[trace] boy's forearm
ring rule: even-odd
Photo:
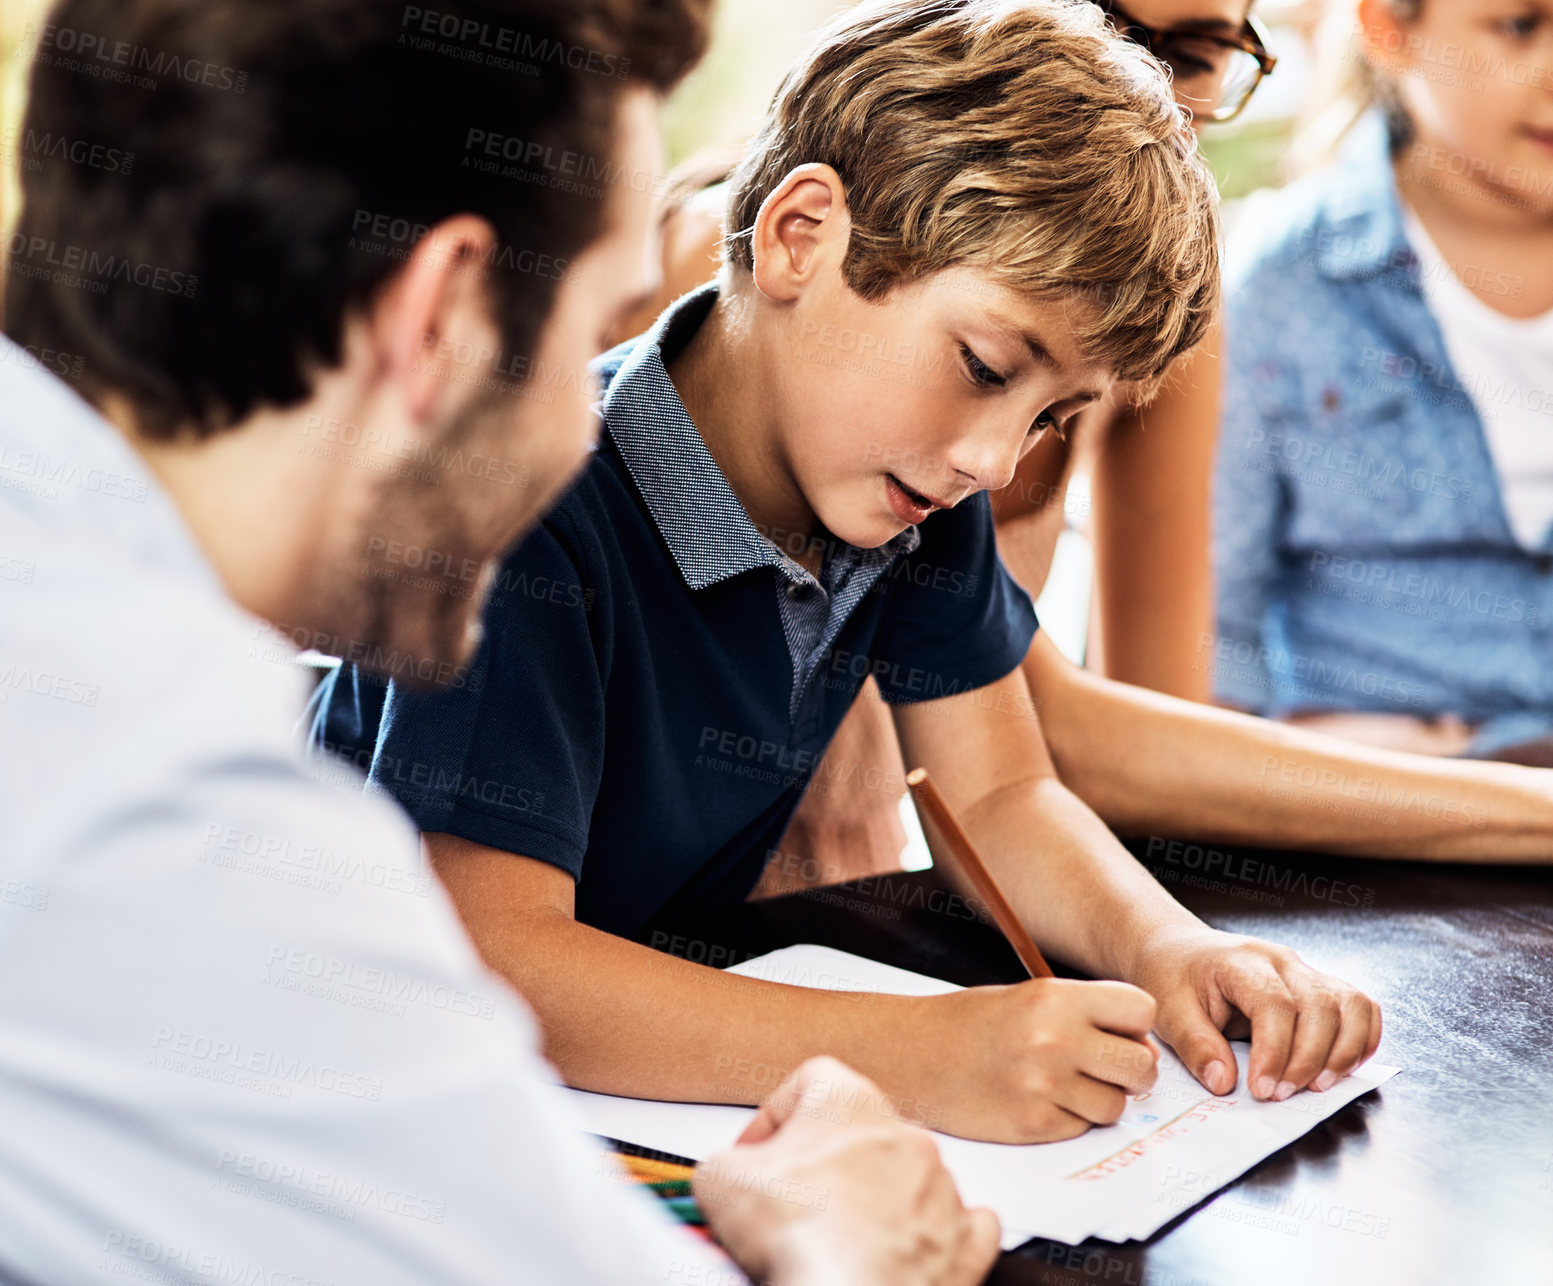
[[[480,943],[486,962],[513,983],[541,1019],[546,1054],[570,1085],[601,1092],[646,1098],[741,1104],[757,1104],[808,1057],[830,1053],[899,1093],[911,1074],[896,1061],[906,1047],[914,998],[815,989],[811,978],[808,987],[742,977],[642,946],[558,915],[539,911],[509,923],[500,943]]]
[[[1240,714],[1185,702],[1087,676],[1041,648],[1041,638],[1024,665],[1059,772],[1066,783],[1114,828],[1125,833],[1413,859],[1535,861],[1553,859],[1553,773],[1509,765],[1437,759],[1372,748]]]
[[[1115,838],[1096,814],[1054,777],[1032,778],[979,801],[959,818],[998,884],[1044,953],[1098,978],[1132,980],[1140,951],[1168,934],[1204,931],[1207,926],[1179,904]]]

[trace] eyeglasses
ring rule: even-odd
[[[1222,123],[1238,116],[1263,78],[1274,70],[1277,59],[1267,51],[1265,29],[1257,19],[1248,17],[1239,34],[1232,35],[1190,23],[1163,29],[1150,27],[1138,21],[1112,0],[1096,0],[1118,33],[1147,49],[1171,69],[1173,86],[1178,97],[1198,121]]]

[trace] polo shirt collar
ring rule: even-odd
[[[666,356],[678,354],[706,318],[719,294],[715,283],[709,283],[672,304],[626,356],[603,397],[602,412],[608,430],[689,588],[700,590],[747,571],[770,565],[795,584],[818,583],[807,570],[760,533],[746,512],[688,414],[666,370]],[[888,565],[896,556],[914,551],[922,539],[918,528],[912,525],[877,549],[857,551],[843,547],[862,568]]]

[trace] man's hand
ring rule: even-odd
[[[1311,969],[1290,949],[1252,938],[1210,930],[1194,930],[1168,935],[1144,949],[1132,978],[1159,1002],[1157,1030],[1201,1084],[1218,1095],[1230,1092],[1236,1085],[1236,1064],[1226,1039],[1250,1037],[1249,1088],[1254,1097],[1281,1101],[1302,1088],[1325,1091],[1376,1053],[1383,1025],[1379,1005],[1347,983]]]
[[[712,1230],[735,1260],[754,1277],[781,1286],[971,1286],[985,1277],[998,1253],[999,1224],[990,1210],[965,1208],[929,1134],[902,1124],[888,1110],[880,1089],[833,1058],[813,1058],[802,1066],[767,1100],[735,1146],[706,1160],[696,1171],[694,1191]]]
[[[970,1138],[1007,1143],[1049,1142],[1079,1136],[1093,1124],[1113,1124],[1125,1110],[1127,1095],[1145,1092],[1155,1083],[1158,1051],[1148,1037],[1157,1013],[1153,997],[1128,983],[1042,979],[1001,987],[979,987],[923,998],[924,1018],[918,1048],[924,1061],[912,1076],[916,1118],[938,1129]]]

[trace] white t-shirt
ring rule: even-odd
[[[1510,317],[1489,306],[1463,284],[1440,253],[1411,209],[1403,207],[1405,235],[1419,257],[1423,292],[1444,337],[1446,349],[1462,389],[1471,397],[1480,417],[1499,480],[1507,515],[1516,540],[1527,549],[1541,549],[1553,519],[1553,309],[1529,320]]]
[[[307,761],[293,734],[306,689],[291,646],[231,603],[171,502],[120,436],[27,352],[0,337],[0,1282],[211,1282],[307,1286],[729,1282],[743,1277],[608,1173],[538,1052],[534,1022],[521,1000],[481,965],[404,815],[344,769]]]

